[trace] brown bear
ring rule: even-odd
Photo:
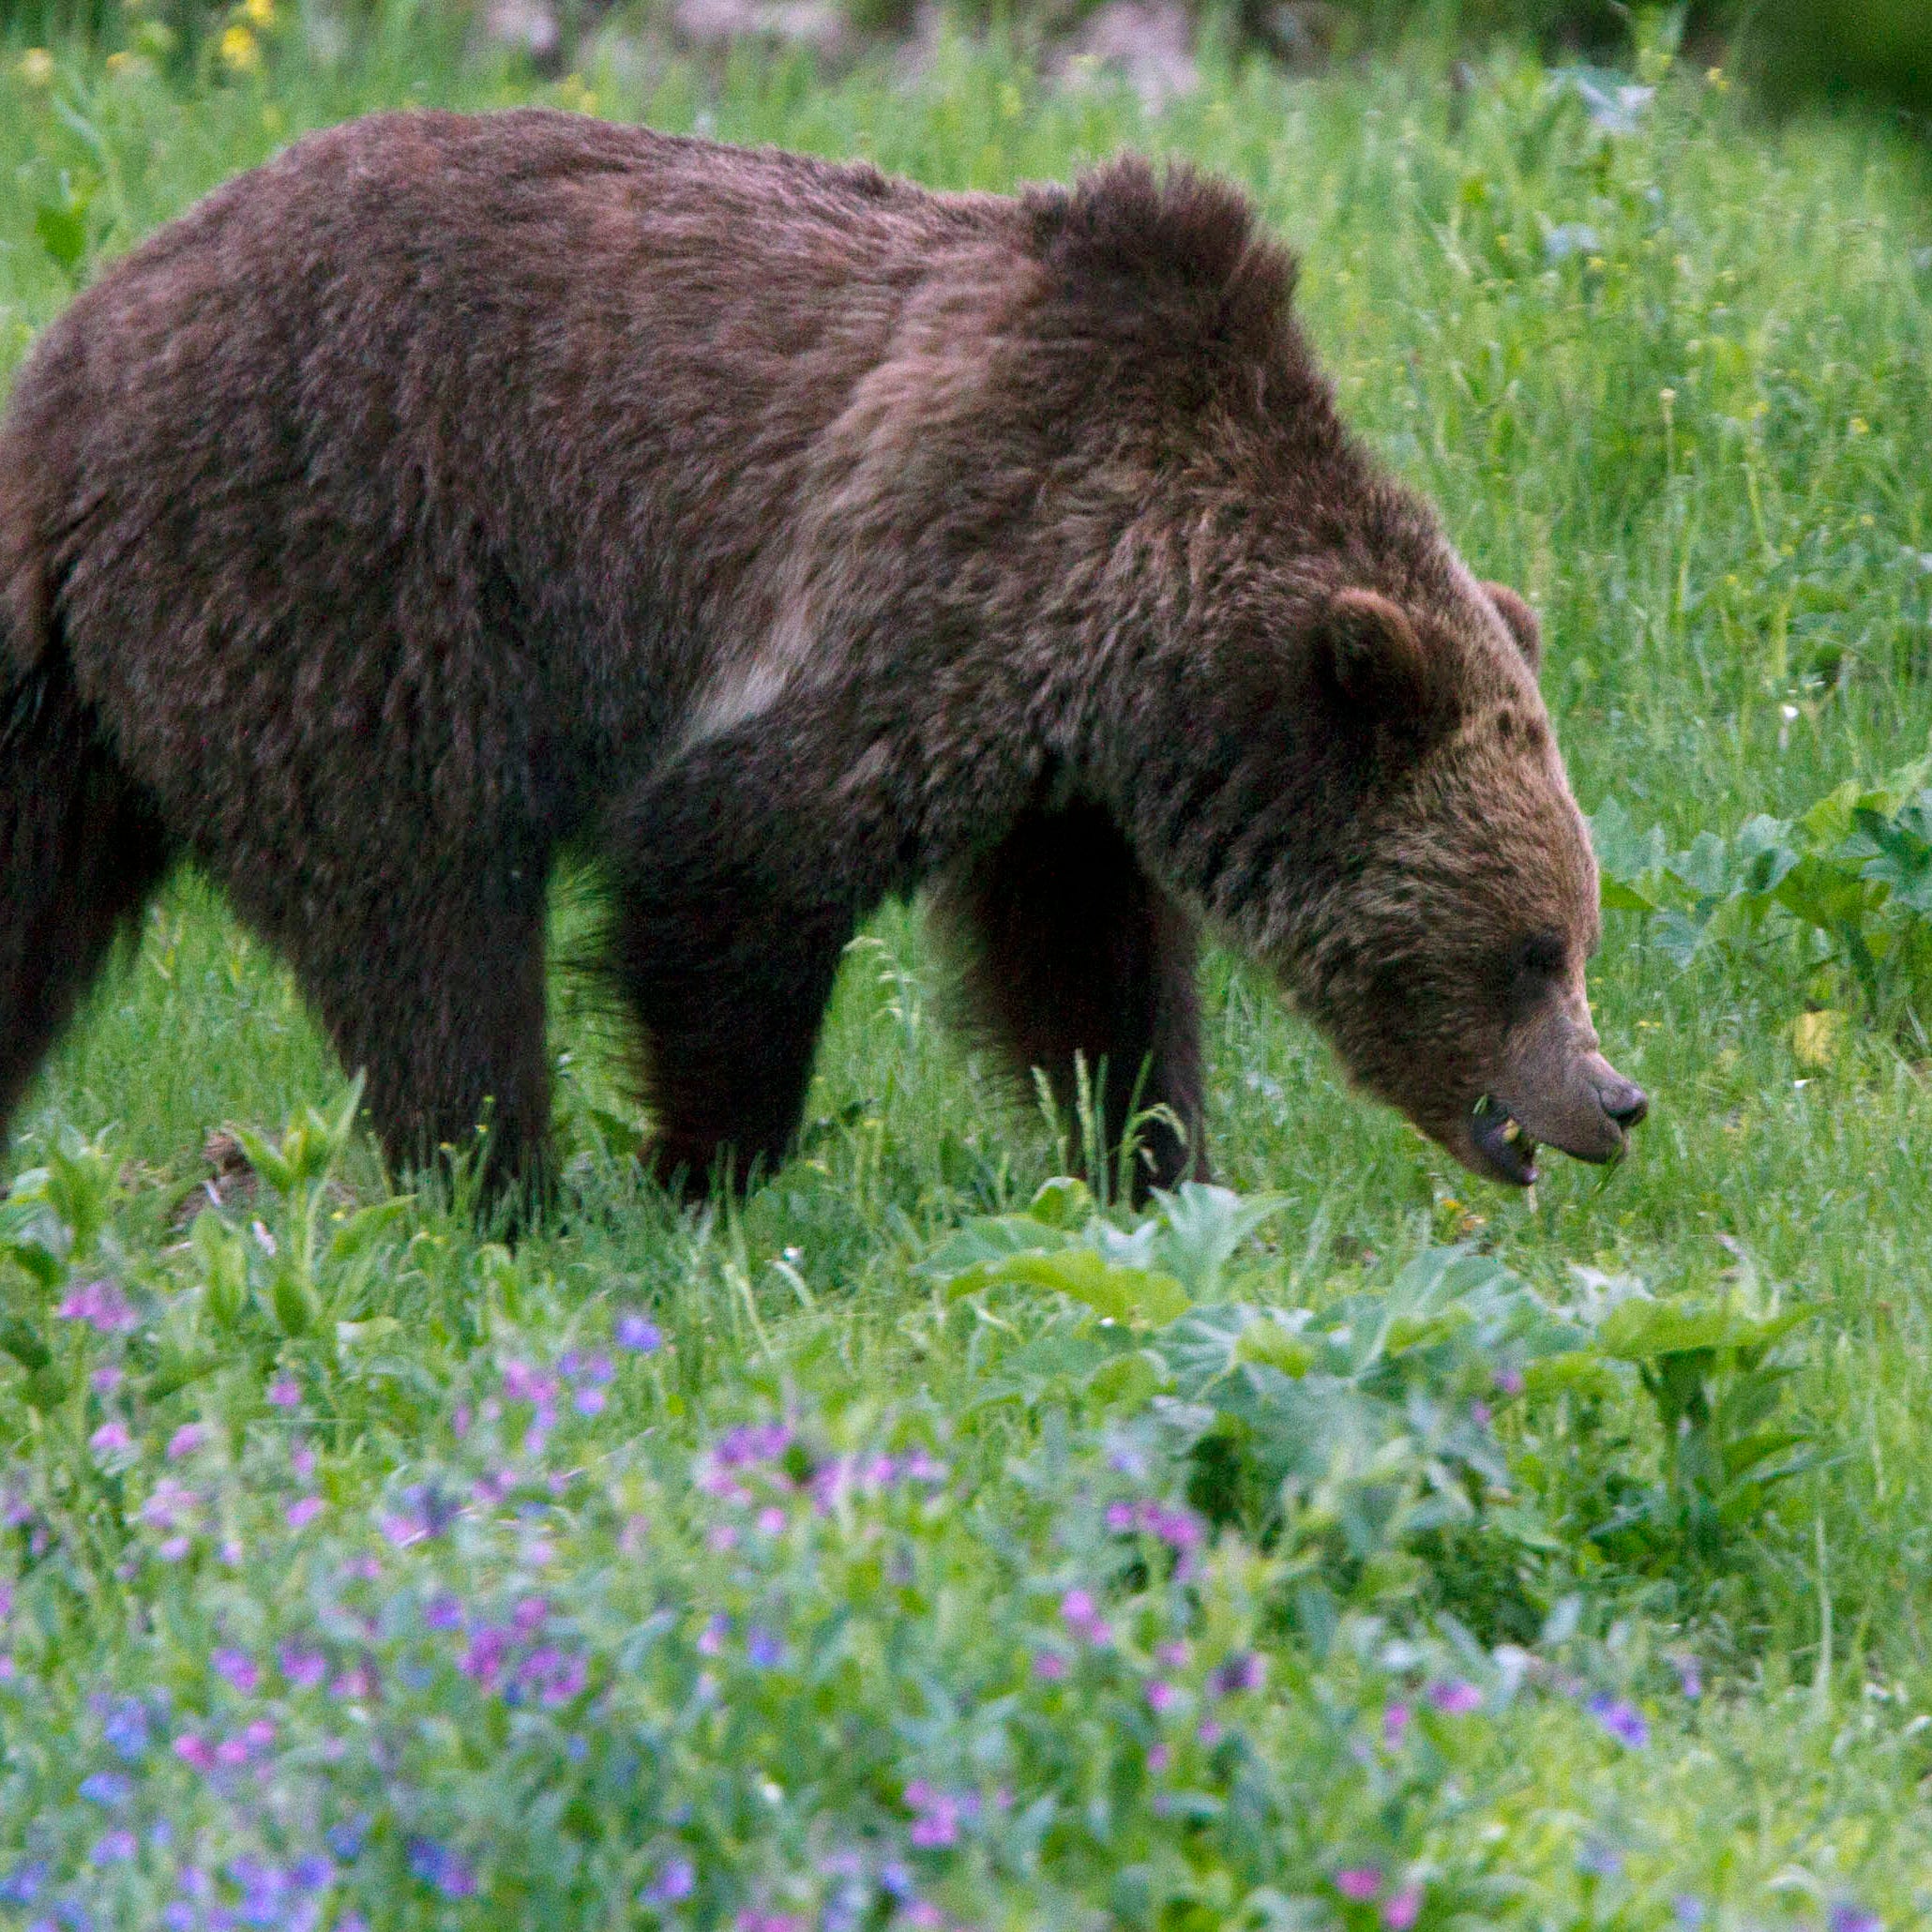
[[[601,860],[612,908],[605,961],[638,1031],[657,1170],[698,1182],[779,1161],[796,1124],[840,949],[882,898],[928,887],[989,1035],[1068,1100],[1084,1062],[1109,1145],[1139,1121],[1139,1188],[1205,1171],[1194,961],[1203,926],[1267,965],[1366,1085],[1478,1171],[1527,1183],[1537,1140],[1605,1160],[1646,1102],[1598,1053],[1583,987],[1598,928],[1596,870],[1536,687],[1537,624],[1517,596],[1472,577],[1426,506],[1381,475],[1346,430],[1291,309],[1293,266],[1231,187],[1130,158],[1017,198],[932,193],[875,172],[535,112],[377,116],[319,134],[216,192],[110,270],[45,332],[17,381],[0,447],[0,1129],[109,947],[178,856],[201,865],[294,967],[399,1166],[490,1127],[498,1178],[540,1176],[549,1107],[544,1017],[546,883],[561,853]]]

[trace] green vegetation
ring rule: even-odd
[[[1607,1174],[1556,1162],[1532,1200],[1489,1190],[1342,1089],[1326,1053],[1246,970],[1209,963],[1215,1159],[1238,1197],[1191,1189],[1145,1218],[1096,1209],[1039,1120],[1008,1106],[939,1023],[940,980],[910,914],[890,913],[851,951],[798,1158],[735,1212],[683,1217],[637,1184],[607,1030],[558,984],[563,1212],[512,1249],[445,1201],[388,1199],[336,1067],[276,965],[191,878],[174,886],[33,1098],[0,1214],[0,1924],[54,1927],[853,1926],[1875,1926],[1932,1918],[1932,1424],[1924,982],[1913,964],[1932,827],[1913,762],[1932,744],[1927,213],[1914,156],[1870,125],[1755,126],[1723,84],[1651,55],[1627,97],[1498,56],[1459,93],[1420,67],[1300,82],[1225,68],[1159,121],[1104,89],[1049,93],[1002,55],[950,46],[922,81],[734,58],[723,78],[605,63],[544,90],[399,17],[346,55],[294,21],[267,26],[264,66],[170,80],[143,57],[8,59],[0,102],[0,380],[98,264],[302,129],[375,105],[530,98],[877,160],[940,185],[1004,188],[1140,143],[1237,175],[1305,255],[1304,305],[1354,419],[1443,509],[1472,561],[1537,599],[1551,641],[1545,684],[1612,881],[1594,998],[1615,1057],[1654,1097],[1633,1160]],[[582,911],[567,883],[557,895],[560,953]]]

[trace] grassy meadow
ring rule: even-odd
[[[1496,57],[1462,87],[1426,58],[1300,82],[1225,64],[1157,118],[1103,83],[1049,91],[1014,57],[951,44],[917,75],[738,56],[717,71],[651,64],[613,38],[581,74],[544,84],[398,18],[353,52],[259,4],[245,53],[189,81],[131,55],[6,51],[0,83],[0,386],[80,282],[201,193],[309,128],[374,107],[543,100],[660,127],[872,158],[937,186],[1004,189],[1141,144],[1236,176],[1303,255],[1302,305],[1353,418],[1397,471],[1435,495],[1472,563],[1536,600],[1550,641],[1544,682],[1581,801],[1635,842],[1592,982],[1607,1049],[1653,1097],[1631,1160],[1607,1173],[1555,1160],[1529,1200],[1477,1183],[1346,1088],[1320,1041],[1233,959],[1206,967],[1215,1163],[1232,1195],[1193,1192],[1140,1221],[1065,1183],[1051,1124],[1011,1102],[943,1026],[944,981],[911,911],[891,911],[850,950],[796,1158],[736,1210],[681,1215],[636,1181],[616,1041],[560,974],[554,1010],[565,1202],[513,1246],[445,1200],[388,1193],[339,1068],[278,967],[193,877],[174,883],[28,1101],[0,1215],[0,1924],[46,1928],[816,1927],[1879,1927],[1932,1923],[1932,1109],[1919,908],[1932,830],[1916,803],[1932,738],[1932,187],[1920,154],[1876,123],[1761,124],[1725,80],[1647,52],[1636,75],[1571,77]],[[1736,886],[1768,816],[1832,911]],[[559,953],[585,914],[569,881],[557,893]]]

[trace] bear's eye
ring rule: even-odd
[[[1553,933],[1543,932],[1531,935],[1519,941],[1513,951],[1511,978],[1518,981],[1531,980],[1541,981],[1560,976],[1565,968],[1566,950],[1561,938]]]

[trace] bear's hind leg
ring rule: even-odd
[[[486,1200],[515,1193],[529,1206],[541,1205],[551,1183],[547,1160],[550,1100],[545,998],[545,903],[542,892],[495,895],[445,865],[449,889],[436,899],[377,897],[305,922],[298,937],[284,927],[275,935],[294,959],[298,979],[322,1017],[347,1070],[366,1073],[365,1104],[393,1171],[400,1174],[482,1148],[481,1185]]]
[[[153,807],[100,739],[57,645],[50,645],[30,669],[12,668],[0,640],[0,1150],[23,1092],[97,975],[117,933],[136,921],[169,864],[169,843]]]
[[[971,1018],[1019,1074],[1044,1073],[1062,1117],[1081,1132],[1079,1068],[1084,1067],[1110,1179],[1130,1128],[1137,1137],[1127,1187],[1137,1202],[1152,1188],[1206,1176],[1193,926],[1142,871],[1121,832],[1100,807],[1079,804],[1028,813],[1002,842],[942,885],[933,913],[958,954]]]

